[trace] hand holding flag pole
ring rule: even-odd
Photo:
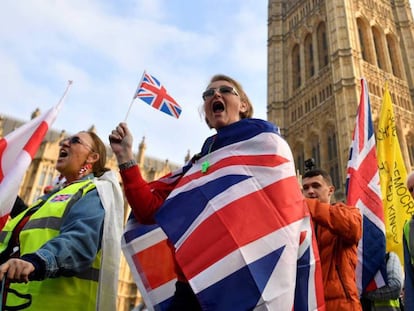
[[[143,75],[134,95],[125,118],[125,123],[128,116],[132,105],[135,99],[139,98],[152,107],[165,113],[176,118],[180,116],[182,109],[178,103],[168,94],[165,88],[158,79],[144,71]]]

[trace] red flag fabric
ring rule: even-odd
[[[48,130],[53,123],[57,116],[61,103],[50,109],[45,113],[31,120],[7,135],[0,139],[0,231],[6,222],[18,194],[19,188],[23,178],[30,164],[38,149]]]

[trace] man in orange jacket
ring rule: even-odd
[[[362,217],[358,208],[352,206],[348,206],[342,203],[330,204],[335,188],[328,173],[320,169],[312,169],[304,174],[302,178],[303,193],[307,200],[310,211],[314,224],[314,228],[319,250],[322,269],[325,299],[327,311],[336,311],[345,310],[347,311],[362,310],[356,283],[355,269],[357,262],[357,246],[362,234]]]

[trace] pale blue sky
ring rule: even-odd
[[[199,114],[199,108],[202,104],[201,95],[210,77],[218,72],[228,74],[240,80],[254,103],[257,117],[266,119],[267,0],[104,0],[30,0],[26,1],[4,0],[0,12],[0,113],[27,121],[37,106],[43,111],[56,104],[63,92],[69,79],[74,81],[65,103],[53,126],[56,130],[65,129],[71,133],[88,128],[94,123],[99,135],[106,141],[109,133],[119,122],[124,120],[133,95],[144,69],[158,78],[183,108],[182,116],[177,120],[148,106],[138,99],[133,106],[127,121],[135,137],[135,149],[145,135],[148,155],[182,164],[188,149],[193,153],[198,152],[204,139],[215,132],[207,127]]]
[[[57,130],[66,129],[70,134],[96,125],[98,135],[106,142],[108,134],[119,122],[124,120],[134,92],[144,70],[156,76],[183,108],[182,116],[177,120],[148,106],[137,98],[132,108],[127,121],[135,137],[135,151],[142,137],[146,137],[148,155],[182,164],[188,149],[192,154],[198,152],[205,138],[215,133],[208,129],[199,113],[199,109],[202,103],[201,94],[212,75],[218,73],[231,75],[242,83],[255,108],[255,117],[266,119],[267,59],[267,0],[51,0],[3,0],[0,13],[0,113],[26,121],[37,107],[44,111],[56,104],[63,92],[69,79],[74,81],[65,103],[53,126]]]

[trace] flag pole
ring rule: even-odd
[[[59,100],[57,104],[54,108],[51,108],[57,111],[59,111],[61,107],[61,105],[67,94],[73,83],[73,81],[72,80],[68,80],[68,83],[64,92]]]
[[[124,122],[126,122],[128,117],[133,103],[136,97],[136,95],[141,86],[142,83],[145,76],[146,71],[144,70],[143,74],[139,83],[138,84],[136,91],[135,91],[132,99],[129,106],[127,113],[125,117]]]
[[[73,83],[73,81],[72,80],[68,80],[68,83],[64,92],[59,101],[57,105],[59,107],[65,98],[69,90]]]
[[[132,98],[132,99],[129,106],[127,113],[125,117],[124,122],[126,122],[131,109],[133,103],[135,99],[136,98]]]

